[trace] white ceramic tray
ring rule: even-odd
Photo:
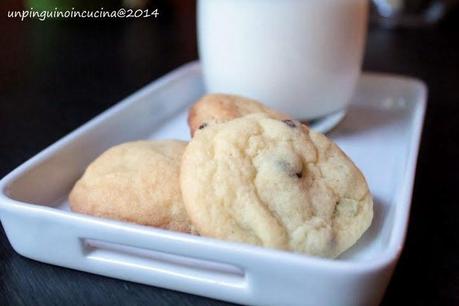
[[[67,194],[90,161],[110,146],[130,140],[148,138],[156,139],[167,138],[189,139],[186,123],[186,108],[204,93],[198,62],[180,68],[140,90],[43,151],[16,169],[0,181],[0,217],[10,243],[19,254],[43,262],[103,275],[239,303],[258,305],[377,305],[381,300],[404,242],[426,100],[426,88],[421,82],[406,78],[374,74],[363,74],[355,96],[345,118],[330,135],[356,163],[366,176],[375,199],[375,217],[372,225],[356,245],[335,261],[173,232],[137,225],[81,215],[68,211]]]

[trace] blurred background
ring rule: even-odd
[[[195,1],[189,0],[152,1],[144,0],[111,1],[107,0],[0,0],[0,178],[30,157],[131,93],[178,66],[198,58],[196,43]],[[459,21],[458,0],[373,0],[370,24],[363,67],[367,70],[408,75],[424,80],[429,88],[429,102],[420,153],[411,216],[406,245],[382,305],[459,305],[459,241],[457,233],[457,202],[455,193],[459,163],[455,161],[459,155]],[[0,305],[59,305],[68,300],[81,305],[146,305],[227,305],[226,303],[46,265],[23,258],[13,251],[0,226]],[[32,7],[36,10],[60,8],[91,9],[102,7],[107,9],[124,7],[158,9],[160,15],[156,18],[114,19],[60,19],[41,21],[34,19],[21,20],[7,17],[8,10],[20,10]],[[438,164],[445,160],[452,161],[447,166]],[[436,219],[434,230],[431,222]]]

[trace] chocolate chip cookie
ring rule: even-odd
[[[193,136],[196,130],[204,128],[211,124],[225,122],[232,119],[254,113],[264,113],[273,118],[280,119],[287,119],[288,116],[274,111],[255,100],[236,95],[220,94],[210,94],[203,97],[190,108],[188,116],[188,122],[191,134]]]
[[[88,166],[83,176],[76,184],[70,194],[69,198],[70,206],[73,211],[96,216],[109,218],[185,232],[190,232],[191,226],[183,204],[179,183],[179,173],[181,157],[186,146],[186,142],[171,140],[161,141],[140,141],[125,143],[114,147],[106,151]]]
[[[195,135],[185,150],[182,161],[180,181],[184,203],[191,221],[201,235],[273,248],[332,258],[337,256],[355,243],[371,224],[373,213],[373,201],[364,177],[354,164],[333,142],[323,135],[314,132],[298,122],[288,119],[279,120],[271,118],[269,114],[258,113],[238,118],[219,124],[211,124]]]

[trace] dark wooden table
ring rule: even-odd
[[[67,21],[57,22],[21,21],[0,19],[0,173],[1,177],[38,152],[132,92],[178,66],[197,58],[193,4],[173,5],[177,2],[161,1],[161,16],[155,20],[105,21]],[[421,29],[389,30],[372,28],[369,33],[364,69],[402,74],[416,77],[425,81],[429,88],[429,102],[419,160],[410,221],[406,244],[382,305],[459,305],[459,204],[456,194],[459,177],[459,17],[456,13],[437,27]],[[24,258],[14,252],[0,226],[0,305],[226,305],[227,303],[167,290],[104,277],[44,264]]]

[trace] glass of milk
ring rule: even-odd
[[[205,84],[208,92],[230,93],[242,95],[259,100],[276,110],[283,112],[301,120],[310,120],[345,111],[351,97],[360,73],[367,26],[368,0],[198,0],[198,36],[199,54],[204,75]]]

